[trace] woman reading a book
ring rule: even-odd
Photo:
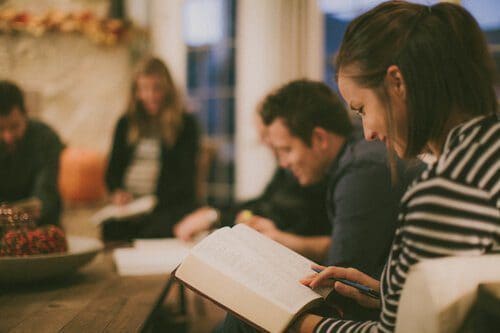
[[[346,321],[339,318],[324,318],[310,314],[301,317],[294,325],[297,330],[303,332],[337,332],[394,331],[400,297],[410,267],[422,260],[446,256],[476,256],[498,251],[500,247],[500,214],[498,209],[500,174],[498,163],[500,135],[500,125],[494,87],[494,66],[483,35],[475,19],[462,7],[448,3],[426,6],[398,1],[383,3],[351,22],[346,32],[336,61],[340,92],[348,105],[362,117],[366,140],[381,140],[400,157],[411,158],[423,152],[431,152],[437,159],[406,192],[401,203],[400,226],[395,235],[391,252],[379,282],[355,269],[336,267],[316,267],[323,272],[305,278],[302,283],[308,286],[332,285],[330,278],[342,278],[358,282],[376,290],[380,290],[381,300],[366,296],[356,289],[338,282],[334,284],[335,290],[356,300],[362,305],[381,308],[380,320],[371,322]]]
[[[106,174],[106,182],[113,203],[117,205],[125,205],[134,198],[152,194],[157,196],[157,205],[153,212],[129,223],[105,223],[103,227],[103,238],[108,239],[127,239],[137,237],[165,237],[171,235],[173,224],[195,207],[195,177],[199,138],[198,128],[194,117],[185,112],[185,108],[168,69],[162,61],[154,57],[145,59],[139,63],[133,80],[128,108],[117,124]]]

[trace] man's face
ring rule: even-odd
[[[23,137],[25,133],[27,124],[27,120],[25,115],[18,107],[14,107],[9,114],[4,116],[0,115],[0,147],[1,147],[10,152],[14,152],[19,142]]]
[[[311,142],[311,146],[307,146],[301,139],[291,134],[283,119],[277,118],[268,128],[268,138],[272,147],[276,152],[281,167],[288,169],[292,172],[302,186],[310,185],[319,182],[326,174],[328,166],[328,160],[319,147],[319,143],[314,139],[314,133]]]

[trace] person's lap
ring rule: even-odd
[[[227,314],[225,318],[213,331],[213,333],[257,333],[258,331],[254,328],[242,320],[233,315]]]
[[[101,235],[103,240],[108,241],[130,241],[136,238],[151,238],[172,237],[173,235],[172,228],[189,210],[183,207],[174,207],[169,209],[157,209],[151,213],[124,220],[118,220],[112,219],[104,222],[101,226]]]

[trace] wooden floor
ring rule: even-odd
[[[152,332],[165,332],[200,333],[211,332],[216,325],[224,318],[225,312],[209,301],[195,294],[186,288],[185,295],[187,315],[183,315],[179,313],[180,306],[177,286],[169,294],[161,310],[155,317]],[[64,208],[62,219],[62,224],[67,234],[99,238],[99,228],[95,227],[89,222],[89,218],[98,207],[86,205],[84,206],[73,206]]]

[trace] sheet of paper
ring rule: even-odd
[[[170,239],[143,239],[134,241],[134,247],[130,248],[121,248],[113,250],[113,257],[118,273],[123,276],[130,275],[170,274],[188,254],[190,249],[190,245],[176,239]]]
[[[99,225],[106,220],[112,218],[121,219],[147,213],[152,211],[156,204],[157,200],[155,196],[151,195],[152,196],[145,196],[132,201],[128,204],[123,206],[112,205],[108,205],[104,207],[98,211],[90,218],[91,222],[95,225]]]

